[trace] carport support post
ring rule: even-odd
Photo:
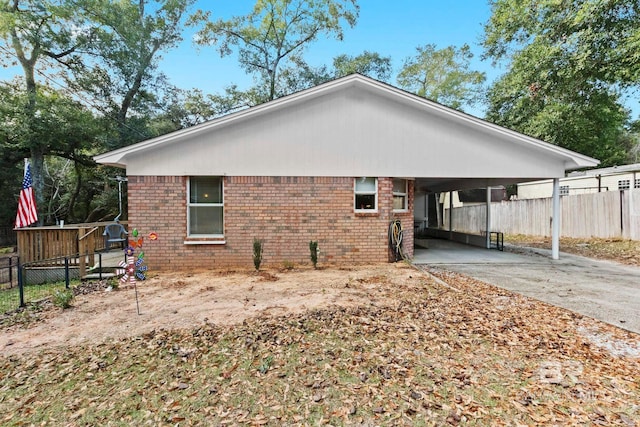
[[[554,178],[553,183],[552,208],[552,259],[557,260],[559,259],[559,253],[560,211],[559,183],[559,178]]]
[[[449,239],[453,241],[453,228],[452,223],[453,215],[453,193],[451,190],[449,193]]]
[[[491,192],[491,188],[489,185],[486,189],[486,248],[489,249],[491,248]]]

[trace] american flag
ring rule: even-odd
[[[33,184],[30,165],[27,161],[26,163],[22,189],[19,196],[17,213],[15,226],[18,228],[25,227],[38,221],[35,199],[32,186]]]

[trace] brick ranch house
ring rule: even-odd
[[[431,193],[562,177],[566,170],[595,166],[595,160],[484,121],[363,76],[354,74],[249,109],[94,157],[98,163],[127,169],[129,229],[137,228],[143,236],[152,231],[158,233],[157,241],[144,243],[145,258],[149,267],[158,270],[252,266],[252,239],[264,240],[264,265],[281,265],[285,262],[309,264],[309,240],[319,241],[320,264],[389,262],[388,228],[391,221],[400,220],[404,231],[403,245],[406,256],[413,256],[414,200]]]

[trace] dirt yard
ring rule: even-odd
[[[93,292],[77,295],[71,309],[63,310],[52,307],[32,315],[38,317],[26,327],[23,321],[5,328],[0,333],[0,348],[5,355],[16,354],[36,350],[87,343],[95,344],[144,334],[154,330],[173,329],[186,329],[207,323],[225,325],[242,323],[245,319],[258,316],[300,313],[310,309],[332,305],[347,306],[374,304],[383,297],[387,286],[419,280],[422,274],[407,264],[399,263],[349,268],[315,270],[307,268],[256,273],[252,271],[219,271],[181,274],[167,273],[153,276],[137,285],[140,316],[137,312],[135,290],[131,285],[124,285],[115,290],[107,290],[106,285],[94,286]]]
[[[137,312],[134,290],[129,286],[107,292],[104,284],[79,286],[73,308],[64,311],[47,304],[0,318],[0,425],[112,425],[114,420],[127,425],[639,425],[640,409],[639,367],[640,339],[637,335],[573,312],[546,304],[456,273],[425,268],[423,272],[405,263],[319,269],[304,268],[256,273],[249,271],[225,271],[158,275],[138,284],[140,316]]]

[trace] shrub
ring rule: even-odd
[[[259,270],[261,264],[263,251],[263,241],[256,238],[254,238],[253,243],[253,261],[256,271],[260,271]]]
[[[318,256],[318,242],[316,241],[311,241],[309,242],[310,256],[314,269],[317,268]]]
[[[74,292],[70,289],[59,289],[53,292],[52,301],[54,305],[63,309],[71,308],[71,303],[74,298]]]

